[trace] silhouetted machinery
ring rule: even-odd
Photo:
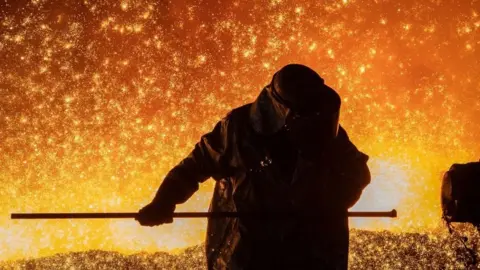
[[[444,174],[441,191],[441,200],[443,217],[446,222],[447,228],[452,235],[455,231],[451,225],[452,222],[469,223],[475,226],[478,232],[480,232],[480,161],[463,164],[453,164],[448,171]],[[479,269],[479,258],[476,247],[478,246],[478,238],[470,239],[475,242],[472,247],[466,242],[470,242],[469,238],[457,233],[466,251],[466,255],[458,259],[463,262],[466,269]]]
[[[454,164],[444,175],[442,184],[441,195],[442,210],[444,219],[448,222],[456,222],[471,223],[477,226],[480,226],[480,161],[463,164]]]

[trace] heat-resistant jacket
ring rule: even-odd
[[[202,136],[191,153],[168,173],[156,195],[177,204],[185,202],[198,189],[198,185],[211,177],[217,181],[209,211],[261,212],[265,213],[288,212],[316,213],[318,217],[305,219],[258,219],[244,218],[212,219],[208,222],[206,245],[208,269],[347,269],[349,236],[347,210],[357,202],[362,191],[370,183],[370,174],[367,164],[368,156],[360,152],[350,141],[344,129],[340,127],[338,137],[326,152],[314,158],[301,157],[288,143],[283,127],[289,110],[274,100],[269,85],[262,90],[256,101],[233,110],[217,124],[212,131]]]

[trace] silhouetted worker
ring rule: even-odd
[[[349,240],[348,209],[356,203],[365,187],[370,183],[370,174],[367,164],[368,156],[357,150],[348,137],[346,132],[338,123],[341,100],[338,94],[324,83],[323,79],[313,70],[303,65],[290,64],[275,73],[271,83],[264,88],[254,102],[235,109],[219,122],[210,133],[203,135],[191,153],[168,173],[152,202],[139,211],[137,219],[142,225],[151,226],[172,222],[175,205],[186,202],[198,188],[199,184],[212,177],[217,181],[209,211],[230,211],[264,213],[316,213],[317,217],[303,218],[271,218],[262,219],[245,217],[224,219],[209,219],[207,231],[207,260],[209,269],[347,269]]]

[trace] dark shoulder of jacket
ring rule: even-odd
[[[243,105],[232,110],[226,115],[224,119],[230,123],[230,124],[236,128],[233,129],[237,129],[239,128],[243,129],[249,126],[250,112],[250,110],[252,103],[248,103],[248,104]]]
[[[250,124],[250,113],[251,103],[232,109],[223,119],[222,121],[226,128],[224,135],[226,151],[225,155],[228,157],[229,167],[235,169],[243,166],[243,161],[242,156],[243,150],[243,144],[246,142],[250,142],[250,131],[252,128]],[[232,175],[236,173],[230,171]]]
[[[355,145],[350,139],[345,129],[340,125],[339,126],[338,136],[340,140],[340,145],[342,146],[343,150],[343,155],[348,155],[346,156],[354,157],[363,161],[363,162],[367,162],[369,160],[369,156],[358,149]]]

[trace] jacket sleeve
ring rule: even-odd
[[[154,202],[162,202],[174,204],[178,204],[186,202],[199,188],[199,184],[212,177],[216,180],[224,178],[230,175],[229,163],[230,159],[230,152],[231,145],[230,140],[233,134],[232,125],[229,115],[217,123],[212,131],[203,135],[190,154],[171,170],[167,174],[155,195]]]
[[[333,166],[334,182],[333,192],[330,195],[334,197],[331,199],[344,208],[351,208],[359,199],[364,189],[371,182],[371,176],[369,168],[367,164],[369,157],[365,154],[358,150],[356,146],[350,141],[347,134],[343,128],[340,128],[339,133],[339,142],[336,148],[336,152]]]

